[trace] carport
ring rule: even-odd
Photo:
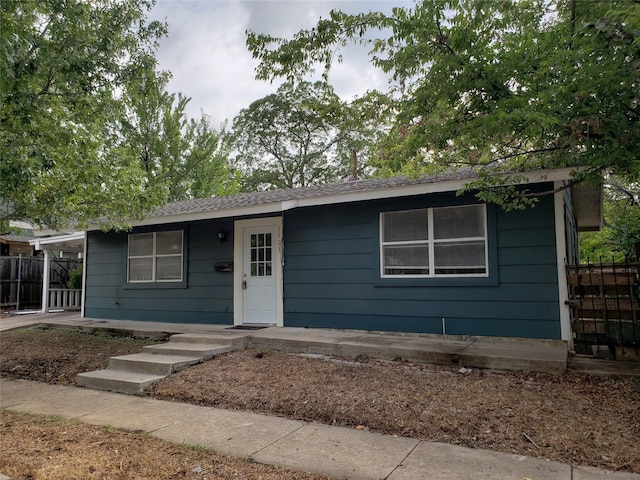
[[[79,290],[77,289],[50,289],[51,258],[54,252],[84,253],[85,249],[85,232],[76,232],[71,234],[61,235],[43,238],[37,238],[29,241],[29,244],[37,250],[43,251],[44,255],[42,306],[41,312],[46,313],[53,309],[83,308],[83,304],[84,276],[83,279],[83,288]]]

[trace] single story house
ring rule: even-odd
[[[174,202],[156,210],[129,231],[101,231],[97,225],[86,232],[83,316],[92,318],[236,325],[266,325],[440,334],[538,338],[571,340],[565,264],[577,261],[577,228],[593,228],[601,220],[597,195],[577,195],[573,188],[562,189],[575,172],[571,169],[527,173],[526,188],[532,191],[559,191],[542,197],[534,209],[506,212],[494,204],[481,203],[474,195],[455,193],[475,176],[469,171],[420,179],[398,178],[364,180],[325,185]],[[592,202],[592,206],[573,208],[579,197]]]

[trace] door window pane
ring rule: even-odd
[[[250,261],[251,265],[250,270],[250,275],[256,277],[271,276],[272,272],[271,268],[272,250],[272,234],[270,233],[250,234]]]

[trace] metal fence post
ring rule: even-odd
[[[16,303],[16,310],[19,311],[20,307],[20,297],[21,289],[22,267],[22,254],[20,253],[18,257],[18,265],[17,282]]]

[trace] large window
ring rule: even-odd
[[[176,231],[170,231],[130,234],[128,238],[128,283],[163,282],[182,282],[183,271],[183,233],[180,229]]]
[[[487,260],[486,205],[467,205],[463,206],[388,212],[381,213],[381,276],[386,277],[433,277],[456,276],[487,276],[488,272]]]

